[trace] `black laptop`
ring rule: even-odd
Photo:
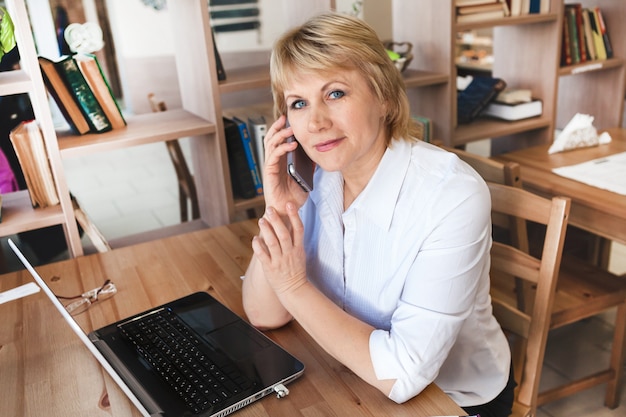
[[[9,245],[64,318],[87,347],[144,416],[225,416],[269,394],[274,394],[279,398],[288,394],[287,384],[303,374],[305,365],[204,291],[195,293],[96,330],[86,335],[10,238]]]

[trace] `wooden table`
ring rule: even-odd
[[[606,129],[613,139],[610,143],[593,147],[584,148],[548,155],[549,145],[540,145],[500,155],[496,159],[514,161],[520,164],[522,181],[525,188],[545,196],[552,196],[561,195],[571,198],[572,202],[569,223],[570,224],[612,241],[616,241],[626,245],[626,196],[615,193],[560,176],[550,171],[554,168],[576,164],[617,153],[626,151],[626,129],[620,128]]]
[[[118,293],[112,298],[94,305],[77,319],[85,332],[199,290],[209,292],[238,314],[243,315],[240,278],[251,256],[250,239],[258,230],[255,220],[191,233],[51,264],[36,268],[57,294],[76,294],[100,286],[106,277],[118,286]],[[40,292],[23,299],[0,305],[0,416],[116,416],[140,416],[138,412],[65,323],[44,294]],[[267,334],[306,364],[305,374],[289,386],[291,394],[283,399],[269,396],[235,413],[239,416],[408,416],[464,415],[463,411],[434,384],[409,402],[399,406],[356,377],[353,373],[330,357],[295,322]],[[0,275],[0,292],[33,280],[26,271]]]

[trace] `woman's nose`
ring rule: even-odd
[[[324,106],[317,106],[309,111],[308,130],[313,133],[321,131],[331,126],[331,120],[328,112],[328,108]]]

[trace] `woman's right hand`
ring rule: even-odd
[[[286,116],[282,115],[271,126],[268,130],[264,140],[265,158],[263,172],[263,179],[264,195],[266,207],[273,207],[282,216],[286,216],[286,205],[289,201],[293,202],[299,207],[303,206],[309,194],[301,188],[287,173],[287,153],[295,149],[299,144],[295,141],[287,143],[287,138],[294,134],[291,127],[286,127]]]

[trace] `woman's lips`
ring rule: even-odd
[[[314,146],[315,149],[320,152],[326,152],[331,150],[335,148],[340,144],[343,139],[344,138],[339,138],[341,139],[336,139],[320,143]]]

